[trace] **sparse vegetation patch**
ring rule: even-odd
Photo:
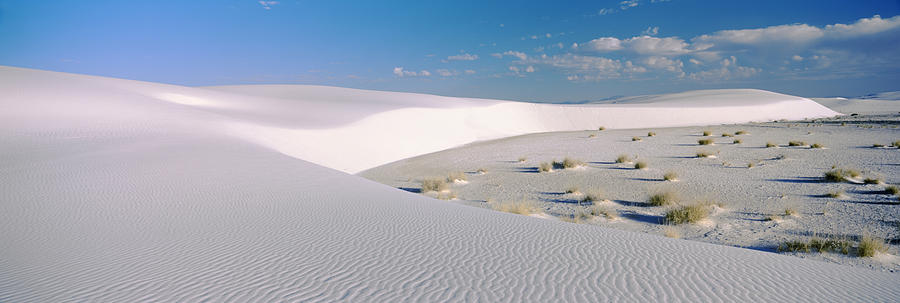
[[[715,142],[711,139],[700,139],[699,141],[698,139],[698,144],[701,145],[711,145]]]
[[[665,213],[665,219],[668,224],[696,223],[708,217],[709,211],[705,205],[696,204],[694,205],[689,205],[671,209]]]
[[[662,206],[676,204],[680,198],[676,192],[669,190],[666,191],[663,191],[652,194],[648,199],[648,203],[653,206]]]
[[[850,169],[834,169],[825,173],[824,174],[824,180],[831,182],[842,182],[850,178],[855,178],[860,176],[860,172],[856,170]]]

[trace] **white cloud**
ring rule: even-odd
[[[757,68],[741,66],[737,64],[737,60],[735,56],[731,56],[728,58],[724,59],[720,62],[721,66],[717,69],[708,70],[690,74],[690,79],[710,81],[719,81],[732,79],[747,78],[754,76],[760,73],[763,70]]]
[[[635,7],[639,5],[638,1],[636,0],[626,0],[620,2],[620,9],[625,10],[629,8]]]
[[[525,72],[529,73],[533,73],[535,70],[533,66],[528,66],[525,70]]]
[[[823,40],[845,39],[856,38],[880,33],[900,28],[900,16],[884,19],[876,15],[871,18],[863,18],[852,24],[839,24],[827,25],[823,28],[802,24],[780,25],[754,29],[728,30],[718,31],[708,35],[703,35],[694,39],[695,43],[700,42],[705,42],[717,45],[727,44],[754,45],[760,46],[765,45],[782,44],[807,44]]]
[[[468,75],[471,75],[476,73],[476,71],[474,70],[465,70],[465,72],[464,73]]]
[[[511,51],[511,50],[503,53],[502,55],[512,56],[516,57],[521,60],[526,60],[528,56],[525,53],[516,51]]]
[[[616,11],[613,9],[603,8],[599,10],[598,9],[597,15],[601,15],[599,16],[610,14]]]
[[[471,61],[479,59],[478,55],[473,55],[466,53],[463,54],[449,56],[448,55],[447,60],[456,61]]]
[[[426,70],[423,70],[419,72],[419,75],[424,76],[429,76],[432,74]]]
[[[886,19],[882,19],[880,15],[875,15],[871,18],[863,18],[854,23],[849,25],[841,24],[827,25],[824,29],[826,35],[836,38],[842,38],[862,36],[875,34],[895,29],[900,28],[900,15]]]
[[[689,59],[689,61],[690,62],[695,65],[703,65],[703,63],[698,60],[697,60],[693,58]]]
[[[660,38],[648,36],[641,36],[639,37],[635,37],[625,40],[624,43],[628,48],[640,54],[657,55],[677,55],[687,53],[689,52],[688,47],[689,45],[683,40],[676,37],[672,37]]]
[[[447,69],[437,69],[435,72],[439,75],[444,77],[448,77],[457,75],[460,74],[456,71],[452,71]]]
[[[660,27],[649,27],[641,33],[643,34],[641,35],[646,35],[653,36],[658,34],[659,28]]]
[[[792,60],[795,61],[803,61],[804,59],[803,57],[798,55],[794,55],[793,57],[792,55]]]
[[[514,73],[519,73],[519,68],[515,66],[510,66],[507,68],[511,71],[516,72]]]
[[[616,38],[612,37],[602,37],[590,41],[586,43],[587,47],[591,50],[598,51],[613,51],[622,49],[622,41]],[[573,48],[578,46],[577,44],[573,44]]]
[[[281,2],[277,1],[258,1],[258,2],[264,9],[269,10],[274,6],[279,4]]]
[[[678,73],[682,73],[682,70],[684,65],[682,61],[670,59],[666,57],[658,56],[652,56],[644,59],[643,62],[645,66],[655,69]]]
[[[407,77],[426,76],[430,76],[431,74],[428,70],[423,70],[417,73],[417,72],[405,70],[404,69],[403,67],[395,67],[393,70],[393,74],[399,77]]]

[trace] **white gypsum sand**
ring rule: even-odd
[[[650,300],[685,301],[709,300],[884,301],[898,297],[900,276],[750,250],[501,213],[422,197],[299,159],[287,147],[256,140],[247,129],[316,129],[302,118],[315,114],[289,109],[303,102],[266,97],[255,97],[216,90],[0,67],[0,244],[0,302],[110,301],[115,302],[229,301],[242,302],[295,301],[550,301]],[[297,144],[305,148],[341,148],[327,140]],[[361,146],[355,155],[365,155],[373,146]],[[297,136],[274,141],[308,140],[312,137]],[[349,161],[347,167],[369,168]]]

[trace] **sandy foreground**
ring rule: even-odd
[[[547,139],[585,143],[609,140],[617,147],[625,130],[612,130],[647,122],[649,128],[831,116],[833,112],[807,99],[753,90],[712,92],[709,100],[732,96],[743,101],[716,109],[725,116],[695,115],[688,121],[669,120],[639,121],[633,116],[602,120],[603,115],[634,113],[615,106],[553,106],[317,87],[229,88],[196,88],[4,67],[0,67],[0,239],[0,302],[66,302],[206,301],[245,302],[300,301],[712,301],[889,301],[900,295],[900,275],[730,246],[682,240],[594,225],[515,215],[434,199],[348,174],[403,159],[472,142],[534,132],[596,129],[599,120],[611,130],[588,142],[588,132],[542,135]],[[776,171],[813,153],[838,151],[851,141],[825,141],[828,151],[792,150],[783,163],[761,165],[750,172]],[[479,181],[474,177],[462,188],[475,189],[504,169],[489,157],[481,156],[459,161],[452,169],[469,169],[479,161],[496,166]],[[688,128],[658,129],[658,139],[690,145]],[[562,144],[544,152],[533,146],[531,159],[557,157],[570,146]],[[582,173],[601,171],[631,176],[632,171],[609,169],[613,165],[593,164]],[[784,174],[783,178],[818,177],[821,166]],[[745,145],[755,147],[767,132],[753,127]],[[530,114],[535,120],[519,122],[511,117],[486,120],[502,113]],[[721,144],[722,158],[743,155],[738,148]],[[585,161],[610,161],[601,147]],[[672,112],[670,107],[641,105],[647,113]],[[685,172],[683,185],[698,184],[702,176]],[[681,106],[691,113],[711,111],[711,106]],[[799,183],[810,193],[819,193],[818,186],[848,186]],[[736,115],[747,107],[761,109],[753,117]],[[497,151],[506,162],[522,153]],[[857,204],[834,201],[835,207],[856,208]],[[711,174],[722,176],[714,162],[708,162]],[[406,117],[379,130],[372,126]],[[775,189],[795,183],[769,182]],[[678,145],[666,153],[682,156]],[[810,136],[831,128],[819,127]],[[651,169],[642,178],[656,177]],[[503,163],[515,171],[517,163]],[[658,144],[647,140],[635,144]]]

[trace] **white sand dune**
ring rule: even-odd
[[[900,91],[885,92],[852,98],[832,97],[834,98],[813,98],[813,100],[836,111],[846,114],[894,114],[900,112]]]
[[[4,67],[0,67],[0,254],[0,302],[114,302],[419,301],[890,301],[900,296],[900,276],[754,251],[513,215],[437,201],[288,156],[306,154],[287,145],[290,141],[316,139],[314,129],[303,128],[303,117],[315,117],[315,112],[295,109],[315,103],[269,97],[252,98],[230,92]],[[602,117],[601,110],[546,106],[532,117],[545,117],[540,129],[583,126],[592,117]],[[355,155],[363,157],[377,149],[363,131],[354,137],[328,138],[295,146],[337,150],[348,147],[330,141],[357,140]],[[397,108],[337,127],[360,131],[383,118],[418,116],[428,108],[410,109],[395,103]],[[791,100],[770,105],[785,110],[810,110],[782,115],[831,115],[801,99],[783,96]],[[446,112],[460,111],[454,119],[489,118],[488,113],[454,104]],[[402,141],[414,146],[420,135],[443,136],[419,129]],[[635,122],[623,119],[601,123],[611,127],[627,127]],[[477,119],[470,125],[450,125],[446,129],[469,129],[487,123]],[[427,127],[417,120],[395,122],[408,128]],[[345,171],[363,167],[366,162],[346,162]],[[452,140],[478,139],[480,135],[449,135]],[[494,102],[481,108],[516,106]],[[510,126],[506,131],[530,131]]]

